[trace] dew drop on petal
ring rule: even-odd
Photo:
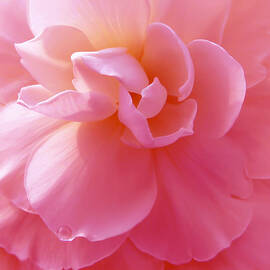
[[[70,228],[66,226],[62,226],[58,228],[57,233],[59,239],[63,241],[68,241],[72,240],[72,232]]]

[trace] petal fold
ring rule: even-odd
[[[122,86],[120,86],[118,115],[120,122],[124,124],[128,128],[122,139],[126,144],[134,145],[134,138],[143,146],[147,148],[153,148],[165,146],[173,143],[183,136],[187,136],[193,134],[193,121],[195,117],[197,108],[196,102],[191,99],[185,101],[179,104],[166,104],[157,116],[148,120],[146,116],[139,110],[135,107],[131,96],[127,90]]]
[[[136,93],[140,93],[143,88],[147,86],[149,82],[146,74],[138,61],[132,56],[127,53],[126,48],[111,48],[92,52],[86,53],[77,53],[72,56],[73,62],[76,62],[76,59],[83,61],[86,66],[92,71],[104,76],[115,78],[131,91]]]
[[[31,40],[16,45],[17,52],[21,56],[22,60],[21,61],[25,68],[28,70],[35,80],[49,90],[56,92],[67,89],[72,89],[72,81],[73,77],[72,70],[72,64],[70,58],[73,53],[79,51],[87,51],[93,49],[87,38],[83,33],[74,27],[57,25],[57,26],[48,27],[38,36]]]
[[[105,119],[115,113],[117,107],[112,102],[110,97],[102,93],[93,91],[85,92],[84,93],[72,90],[63,91],[55,95],[51,95],[50,91],[39,85],[24,87],[20,92],[19,97],[17,102],[31,110],[41,113],[52,118],[65,120],[82,122],[83,121],[97,121]]]

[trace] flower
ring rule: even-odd
[[[8,261],[7,269],[40,269],[131,270],[135,269],[160,270],[242,270],[269,269],[270,261],[267,252],[270,247],[269,224],[270,191],[269,180],[269,87],[270,19],[269,14],[270,0],[222,0],[218,1],[178,0],[56,0],[4,0],[0,5],[0,104],[0,245],[3,249],[3,262]]]

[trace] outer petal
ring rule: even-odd
[[[23,105],[32,110],[53,118],[79,122],[86,121],[97,121],[105,119],[115,113],[117,107],[112,102],[111,98],[104,94],[99,92],[91,91],[82,93],[72,90],[67,90],[54,95],[53,95],[46,89],[39,85],[24,87],[20,92],[18,100],[18,103]]]
[[[26,4],[27,0],[2,0],[0,4],[0,31],[2,36],[9,40],[13,42],[22,42],[32,37],[32,34],[30,30],[28,25],[27,18]]]
[[[139,56],[146,29],[150,15],[150,8],[147,0],[128,1],[122,0],[98,0],[94,1],[88,0],[81,1],[67,0],[59,0],[56,2],[52,0],[46,1],[46,3],[42,0],[29,0],[29,10],[30,26],[35,34],[42,32],[47,27],[53,25],[68,25],[77,27],[83,31],[94,46],[96,50],[113,47],[125,47],[129,48],[129,52],[135,55]]]
[[[126,241],[119,250],[109,257],[101,261],[93,266],[83,269],[84,270],[140,270],[164,270],[164,262],[157,260],[150,256],[139,251],[130,241]]]
[[[270,28],[270,18],[269,14],[270,4],[269,0],[251,0],[247,1],[243,0],[232,0],[232,7],[228,23],[225,29],[223,45],[241,64],[245,71],[245,75],[247,79],[247,86],[251,87],[263,80],[267,74],[267,70],[264,64],[265,57],[270,55],[270,34],[269,36]]]
[[[270,102],[270,76],[269,78],[247,91],[247,96],[241,112],[237,121],[229,134],[235,142],[241,145],[247,156],[247,173],[249,177],[253,178],[270,179],[270,162],[269,158],[270,152],[270,145],[269,141],[270,131],[270,110],[269,106]]]
[[[179,264],[187,262],[193,258],[200,261],[208,260],[214,257],[220,251],[230,246],[231,242],[242,234],[249,223],[251,214],[251,205],[243,199],[251,194],[251,185],[244,175],[243,168],[243,154],[229,141],[225,137],[221,140],[196,142],[192,136],[188,139],[183,139],[167,148],[156,151],[156,170],[160,185],[157,201],[149,216],[133,230],[130,237],[139,249],[161,260],[166,260],[174,264]]]
[[[47,118],[37,113],[28,110],[17,104],[11,104],[5,106],[0,112],[0,141],[2,142],[0,146],[0,181],[1,191],[16,204],[23,208],[29,208],[28,201],[25,193],[23,181],[24,177],[24,168],[28,159],[32,152],[37,146],[43,140],[56,128],[63,124],[63,122],[58,121]]]
[[[16,257],[12,255],[7,253],[4,249],[1,248],[0,251],[0,256],[1,270],[39,270],[41,269],[37,266],[36,266],[29,261],[25,261],[23,262],[19,261]]]
[[[14,254],[21,260],[29,259],[41,267],[41,269],[48,269],[52,270],[67,269],[71,268],[76,269],[90,265],[103,258],[112,254],[122,243],[125,239],[124,236],[103,241],[95,242],[90,242],[82,238],[69,242],[60,241],[45,225],[37,215],[26,213],[13,207],[6,199],[2,198],[0,200],[0,245],[4,247],[9,253]]]
[[[149,82],[146,74],[140,64],[135,58],[128,54],[125,48],[110,48],[104,50],[86,53],[77,53],[72,56],[73,62],[76,64],[77,61],[82,61],[91,71],[101,75],[117,79],[120,82],[132,92],[140,93],[143,88],[147,86]]]
[[[71,55],[73,52],[80,51],[91,50],[91,46],[85,35],[80,31],[75,28],[66,26],[54,26],[46,29],[38,36],[31,40],[16,45],[17,50],[22,59],[22,63],[35,79],[46,88],[56,92],[67,89],[72,89],[72,81],[73,77],[72,70],[72,64],[70,60]]]
[[[56,232],[63,226],[68,227],[70,231],[70,239],[80,235],[92,240],[102,240],[128,231],[145,217],[151,209],[156,197],[156,185],[154,171],[150,153],[146,150],[139,150],[130,148],[121,143],[120,138],[122,130],[118,124],[118,120],[113,118],[105,121],[83,125],[71,124],[57,132],[40,147],[34,155],[27,168],[25,184],[29,200],[34,208],[41,216],[52,231]],[[40,164],[45,164],[41,168]]]
[[[142,64],[151,80],[155,77],[158,77],[167,90],[169,95],[177,96],[181,100],[185,99],[189,95],[192,90],[194,79],[194,71],[191,56],[186,46],[170,27],[160,23],[154,23],[149,26],[142,59]]]
[[[195,132],[200,136],[204,135],[212,137],[221,137],[231,128],[239,114],[245,97],[246,87],[244,74],[242,68],[239,63],[234,60],[224,49],[215,44],[205,40],[195,40],[189,46],[195,67],[196,78],[194,88],[191,95],[198,103],[198,113],[194,124]]]
[[[194,262],[186,265],[175,267],[169,267],[165,269],[172,270],[249,270],[257,269],[262,270],[268,270],[270,267],[269,251],[270,247],[270,232],[269,234],[270,219],[268,214],[270,205],[270,188],[269,183],[258,182],[255,183],[255,197],[253,198],[254,208],[254,215],[250,224],[245,233],[238,239],[233,242],[230,248],[223,251],[215,258],[209,262],[202,263]]]
[[[28,73],[22,66],[20,62],[20,58],[17,54],[13,45],[13,42],[4,37],[0,35],[0,103],[5,104],[9,102],[17,99],[17,95],[21,87],[22,87],[32,82],[32,78]]]
[[[149,148],[153,148],[165,146],[175,142],[181,137],[191,135],[193,132],[193,122],[196,114],[197,106],[195,101],[191,99],[187,100],[181,104],[166,104],[159,114],[155,117],[148,120],[146,116],[138,109],[137,109],[133,103],[132,98],[128,91],[120,85],[118,118],[129,130],[134,135],[126,134],[121,138],[126,144],[134,145],[134,138],[144,147]]]
[[[220,42],[222,38],[224,27],[225,26],[230,9],[231,0],[218,0],[220,1],[206,0],[203,1],[199,0],[152,0],[152,9],[154,9],[154,13],[151,20],[164,22],[174,29],[181,39],[188,43],[189,42],[195,39],[201,38],[210,40],[216,42]]]

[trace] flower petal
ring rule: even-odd
[[[16,45],[17,52],[18,52],[22,59],[22,63],[35,79],[46,88],[52,91],[58,92],[67,89],[72,89],[72,80],[73,76],[72,71],[72,65],[70,58],[72,53],[78,51],[90,50],[92,47],[84,34],[75,28],[67,26],[53,26],[46,29],[38,36],[31,40]]]
[[[0,29],[1,35],[12,42],[22,42],[28,39],[32,38],[32,34],[29,28],[27,20],[27,0],[2,0],[0,6]]]
[[[243,171],[244,155],[225,137],[216,141],[195,141],[194,136],[180,140],[171,146],[156,151],[156,169],[159,182],[158,198],[156,204],[148,217],[131,232],[131,239],[139,249],[161,260],[166,260],[174,264],[179,264],[188,262],[193,258],[200,261],[208,260],[214,257],[220,251],[230,246],[231,242],[244,232],[250,220],[252,206],[242,198],[246,198],[252,193],[251,184],[245,176]]]
[[[0,245],[4,247],[9,253],[14,254],[21,260],[29,259],[38,265],[43,269],[58,270],[63,268],[67,269],[71,268],[76,269],[90,265],[110,255],[118,248],[127,237],[123,236],[103,241],[95,242],[90,242],[83,238],[79,238],[71,242],[61,241],[49,230],[37,215],[30,214],[23,211],[19,210],[9,203],[5,198],[1,197],[0,202]]]
[[[270,149],[269,139],[270,133],[270,128],[269,124],[270,118],[270,110],[269,106],[270,98],[270,76],[268,78],[247,91],[246,99],[239,116],[231,131],[228,135],[238,144],[241,146],[247,157],[247,173],[249,177],[257,179],[270,179],[270,159],[269,161]]]
[[[20,62],[20,58],[16,52],[14,48],[13,43],[0,35],[0,94],[0,103],[5,104],[16,100],[19,90],[24,86],[32,82],[32,78],[22,66]]]
[[[167,91],[159,81],[158,78],[154,78],[154,82],[145,88],[144,88],[141,94],[142,96],[137,108],[146,118],[150,118],[154,117],[158,114],[160,113],[166,102],[167,98]]]
[[[252,270],[257,269],[264,270],[268,270],[270,266],[269,250],[270,248],[270,235],[269,230],[270,222],[270,218],[268,214],[270,205],[270,187],[268,182],[256,181],[254,187],[255,195],[253,199],[254,209],[254,214],[252,220],[245,233],[238,239],[233,242],[230,248],[227,249],[220,253],[217,257],[210,261],[202,263],[196,262],[181,266],[165,268],[168,270],[227,270]]]
[[[154,77],[158,77],[161,82],[166,88],[169,95],[177,96],[181,100],[183,100],[191,93],[194,80],[194,71],[191,56],[186,46],[170,27],[160,23],[154,23],[149,26],[142,59],[142,63],[151,81]]]
[[[90,267],[83,269],[84,270],[140,270],[164,270],[164,262],[157,260],[150,256],[146,254],[139,251],[131,242],[127,240],[121,247],[120,249],[111,256],[105,259]]]
[[[187,43],[195,39],[199,39],[200,38],[210,40],[214,42],[220,42],[222,38],[224,29],[230,9],[231,0],[218,0],[220,1],[206,0],[203,1],[199,0],[152,0],[152,9],[156,10],[152,20],[155,21],[160,21],[172,27],[179,37]]]
[[[54,25],[65,25],[74,26],[83,31],[91,42],[96,50],[113,47],[125,47],[129,48],[129,52],[134,55],[139,56],[144,38],[146,29],[150,15],[150,8],[147,0],[128,1],[122,0],[97,0],[93,1],[89,0],[82,1],[62,0],[55,1],[51,0],[46,1],[46,3],[42,0],[29,0],[29,10],[30,26],[35,34],[42,32],[46,27]]]
[[[105,119],[115,113],[117,107],[112,102],[111,98],[102,93],[93,91],[85,92],[84,93],[72,90],[63,91],[55,95],[51,95],[49,91],[40,85],[24,87],[20,92],[18,100],[19,104],[23,105],[29,109],[53,118],[79,122],[84,121],[97,121]]]
[[[132,101],[132,98],[128,91],[122,86],[120,86],[118,115],[120,122],[124,124],[129,129],[140,144],[147,148],[153,148],[165,146],[175,142],[181,137],[191,135],[193,132],[193,121],[195,117],[197,108],[195,100],[190,99],[180,104],[166,104],[160,113],[154,118],[147,120],[146,116],[135,107]],[[134,145],[134,138],[128,134],[124,134],[121,140],[130,145]]]
[[[233,125],[240,112],[245,97],[246,87],[244,74],[241,65],[233,59],[224,49],[215,44],[205,40],[197,40],[191,43],[189,47],[193,60],[195,68],[196,78],[193,91],[191,96],[198,102],[198,113],[194,124],[195,130],[195,134],[204,135],[214,137],[222,137]]]
[[[102,240],[126,232],[147,216],[153,205],[156,197],[156,183],[150,151],[133,149],[122,144],[120,140],[122,129],[116,117],[103,121],[81,125],[73,123],[58,131],[39,148],[33,156],[26,171],[25,187],[31,204],[52,231],[56,232],[63,226],[68,227],[71,232],[70,239],[82,235],[90,240]],[[40,164],[45,164],[41,168]]]
[[[115,78],[131,91],[133,92],[140,93],[143,88],[147,86],[149,82],[147,76],[144,71],[139,62],[135,58],[128,54],[125,48],[111,48],[103,50],[85,53],[77,53],[72,55],[73,62],[76,62],[76,59],[83,62],[90,70],[102,75],[110,77]]]
[[[8,254],[5,250],[1,248],[0,250],[0,254],[1,270],[41,270],[40,268],[39,268],[29,261],[20,262],[14,255]]]
[[[226,26],[222,46],[237,59],[244,69],[248,87],[251,87],[260,82],[265,78],[268,72],[264,64],[265,58],[270,55],[270,34],[269,36],[270,28],[270,18],[268,10],[270,9],[270,2],[267,0],[233,0],[230,16]]]
[[[3,142],[0,146],[0,191],[14,203],[25,210],[30,208],[24,189],[24,169],[28,159],[32,152],[48,135],[51,132],[56,128],[65,123],[64,122],[53,120],[34,112],[32,112],[17,104],[11,103],[0,110],[0,141]]]

